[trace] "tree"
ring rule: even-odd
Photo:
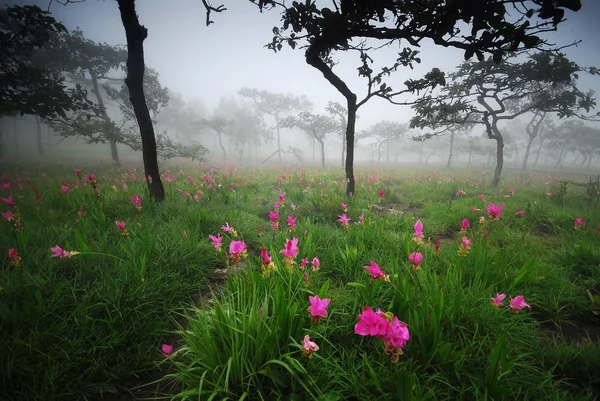
[[[376,141],[373,146],[376,148],[377,154],[377,164],[380,164],[382,147],[385,143],[387,149],[386,154],[386,163],[389,163],[389,145],[390,141],[401,138],[408,130],[408,125],[396,122],[384,120],[377,123],[372,126],[364,132],[360,134],[361,137],[366,138],[371,138]]]
[[[521,48],[547,47],[547,43],[540,39],[539,34],[554,30],[563,19],[566,8],[576,11],[581,8],[581,0],[491,0],[475,3],[462,0],[429,1],[417,0],[400,0],[362,1],[332,0],[333,10],[327,7],[318,8],[315,1],[309,0],[300,2],[294,1],[290,7],[286,7],[276,0],[249,0],[260,8],[281,6],[286,8],[281,18],[284,26],[273,28],[274,36],[268,47],[275,51],[280,51],[284,44],[305,49],[306,62],[323,74],[324,78],[344,96],[347,102],[348,122],[346,131],[347,151],[346,163],[347,193],[352,194],[356,188],[353,170],[355,125],[357,110],[372,98],[378,96],[397,104],[410,104],[394,100],[397,96],[409,93],[422,93],[445,83],[443,73],[435,68],[422,79],[405,81],[405,90],[395,91],[382,80],[401,67],[411,67],[415,63],[419,63],[418,53],[411,48],[404,48],[393,65],[375,73],[369,66],[372,62],[369,52],[374,49],[367,46],[364,40],[385,40],[387,45],[404,40],[414,47],[418,47],[424,39],[432,40],[436,45],[463,49],[466,60],[476,55],[480,61],[484,59],[484,53],[493,53],[495,62],[500,61],[505,51],[514,51]],[[358,51],[362,63],[357,72],[367,80],[367,94],[361,100],[334,71],[335,64],[331,57],[333,51]],[[207,11],[206,24],[211,24],[210,13],[225,11],[224,6],[213,7],[203,0]],[[359,45],[353,44],[353,39],[363,40]]]
[[[328,115],[316,114],[307,111],[303,111],[296,116],[289,116],[282,120],[280,122],[281,127],[290,128],[299,128],[310,137],[315,140],[320,144],[321,152],[321,166],[325,169],[325,151],[324,140],[327,135],[331,133],[335,133],[338,128],[337,121],[332,117]]]
[[[275,126],[277,134],[277,149],[279,153],[279,163],[281,163],[282,152],[281,145],[280,121],[285,115],[298,110],[307,110],[312,108],[311,102],[304,96],[299,97],[291,94],[274,93],[264,90],[260,90],[252,88],[242,88],[237,92],[242,96],[252,100],[256,108],[262,113],[272,116],[275,120]]]
[[[590,93],[583,93],[577,88],[575,79],[580,72],[599,73],[595,68],[584,68],[568,60],[564,55],[540,52],[528,55],[527,60],[519,63],[519,54],[514,53],[507,59],[499,63],[491,59],[475,62],[463,62],[456,72],[450,75],[452,83],[442,89],[438,96],[427,96],[413,106],[416,114],[411,121],[411,126],[420,128],[429,127],[436,129],[465,124],[485,124],[487,137],[496,141],[496,165],[491,186],[496,187],[499,183],[503,166],[505,141],[498,125],[501,121],[514,119],[525,114],[538,111],[545,112],[556,112],[559,118],[574,116],[589,118],[578,113],[581,108],[589,112],[596,104]],[[563,91],[554,90],[560,84]]]
[[[329,101],[325,110],[333,116],[338,118],[340,122],[340,129],[339,133],[342,140],[342,154],[341,163],[343,168],[345,161],[346,139],[345,131],[347,124],[347,109],[339,103],[335,102]]]
[[[201,120],[201,124],[209,128],[215,132],[218,138],[219,144],[223,154],[223,163],[225,163],[227,158],[225,147],[223,145],[223,136],[227,134],[227,128],[234,122],[229,119],[224,117],[216,116],[212,116],[214,117],[203,119]]]
[[[127,62],[127,75],[125,82],[129,91],[129,96],[140,131],[145,174],[150,195],[157,201],[162,201],[165,197],[165,191],[160,176],[156,140],[153,125],[146,101],[143,87],[144,73],[145,67],[144,63],[143,42],[147,37],[148,32],[146,28],[140,24],[135,8],[135,0],[117,0],[119,6],[122,22],[126,33],[128,53]]]

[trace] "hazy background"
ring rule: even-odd
[[[200,0],[138,0],[137,7],[140,21],[148,30],[148,37],[144,43],[146,65],[159,71],[161,83],[205,113],[210,113],[217,107],[221,97],[235,95],[242,86],[307,96],[315,105],[315,112],[323,113],[328,100],[345,104],[344,98],[326,81],[318,71],[306,64],[303,50],[285,48],[278,54],[263,47],[272,39],[271,27],[279,25],[280,13],[275,10],[261,12],[247,0],[212,0],[213,5],[225,4],[228,10],[211,16],[215,23],[207,27],[205,23],[205,10]],[[87,38],[112,45],[125,44],[125,35],[116,1],[87,0],[81,3],[62,5],[53,1],[50,10],[56,19],[63,22],[70,30],[80,26]],[[559,25],[559,31],[547,37],[561,46],[580,39],[581,45],[566,50],[568,57],[582,65],[600,67],[600,0],[583,0],[583,9],[576,13],[567,13],[567,21]],[[423,62],[415,70],[403,69],[388,80],[392,87],[401,88],[406,78],[419,77],[436,66],[447,72],[452,71],[463,59],[463,53],[458,50],[447,49],[427,43],[420,49]],[[357,132],[383,119],[407,122],[413,113],[409,107],[395,106],[375,97],[359,110]],[[336,71],[360,97],[365,92],[366,84],[357,75],[358,57],[354,54],[335,53],[333,58],[339,61]],[[303,149],[308,162],[312,161],[312,149],[305,135],[289,130],[283,130],[282,147],[292,145]],[[341,161],[341,140],[336,136],[330,136],[327,140],[328,163],[339,165]],[[378,65],[392,64],[398,51],[398,46],[381,49],[373,57]],[[357,144],[357,162],[369,162],[374,155],[366,140]],[[109,160],[108,146],[95,145],[83,155]],[[29,148],[35,149],[33,133],[30,137],[23,134],[18,139],[20,146],[16,153],[27,153]],[[600,79],[584,77],[579,81],[582,89],[593,89],[600,94]],[[35,4],[44,9],[48,8],[49,0],[8,1],[7,5],[16,4]],[[213,151],[215,142],[212,133],[207,132],[197,138]],[[432,144],[435,154],[432,160],[444,160],[444,146]],[[18,122],[21,131],[34,131],[35,125],[30,119]],[[420,159],[417,155],[406,154],[392,158],[413,162]],[[127,149],[120,147],[123,158],[137,157]],[[69,139],[60,144],[61,149],[68,149],[73,140]],[[272,148],[260,150],[264,156],[269,154],[276,145],[271,144]],[[3,125],[13,124],[13,120],[6,120]],[[3,141],[10,146],[10,136]],[[2,127],[6,133],[11,127]]]

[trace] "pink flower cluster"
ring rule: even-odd
[[[385,350],[387,354],[391,356],[391,360],[395,363],[399,361],[399,356],[402,355],[407,342],[410,338],[410,333],[407,324],[400,321],[397,317],[390,313],[385,313],[379,309],[375,312],[369,306],[363,308],[362,314],[357,315],[359,320],[356,324],[354,330],[357,335],[375,337],[381,340],[385,345]]]
[[[521,295],[511,299],[510,298],[508,308],[509,306],[510,310],[516,313],[525,308],[531,308],[531,306],[525,302],[524,297]],[[506,294],[501,294],[497,293],[496,296],[490,299],[493,307],[498,309],[504,305],[503,302],[506,297]]]

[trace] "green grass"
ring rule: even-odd
[[[167,201],[156,205],[147,197],[142,171],[133,169],[95,171],[100,197],[67,167],[24,169],[9,165],[1,198],[12,196],[17,205],[12,209],[21,223],[2,221],[0,239],[6,249],[15,248],[22,260],[17,267],[4,255],[0,275],[1,400],[29,399],[34,400],[110,399],[111,394],[130,397],[155,396],[177,399],[403,400],[486,399],[592,399],[599,391],[600,317],[600,213],[586,197],[586,187],[572,185],[557,198],[559,183],[552,176],[507,174],[498,190],[489,188],[487,175],[465,171],[427,172],[389,170],[357,172],[357,195],[346,199],[342,170],[309,171],[262,169],[247,171],[189,164],[165,170]],[[382,309],[408,324],[411,337],[397,363],[391,362],[380,339],[356,335],[353,329],[364,306]],[[230,240],[243,239],[249,248],[241,272],[230,274],[222,286],[210,285],[213,270],[226,267]],[[497,294],[523,295],[532,308],[517,313],[493,308],[489,299]],[[331,299],[327,317],[312,325],[307,310],[310,294]],[[299,238],[297,264],[286,270],[281,250],[290,238]],[[267,277],[261,274],[260,248],[268,249],[278,269]],[[268,214],[282,192],[287,198],[279,211],[280,231],[272,230]],[[389,281],[372,281],[364,267],[372,258],[389,277]],[[497,223],[485,218],[487,202],[504,203],[503,215]],[[307,334],[320,348],[307,359],[300,343]],[[415,220],[423,221],[425,238],[422,246],[412,241]],[[50,246],[81,253],[66,259],[50,258]],[[340,202],[346,202],[351,223],[347,231],[336,221],[343,212]],[[300,269],[300,259],[319,257],[320,270]],[[424,255],[420,270],[414,271],[407,255],[418,250]],[[216,252],[207,236],[219,233],[225,237],[222,252]],[[458,252],[463,234],[472,240],[469,254],[461,257]],[[138,192],[145,199],[139,211],[129,198]],[[297,218],[296,231],[289,233],[286,221],[288,214]],[[175,345],[175,352],[167,358],[160,350],[163,343]],[[237,232],[237,238],[224,234],[221,228],[227,221]],[[124,220],[129,236],[124,237],[114,223]],[[459,233],[461,220],[467,218],[472,226],[464,233]],[[580,230],[573,227],[577,216],[586,222]],[[62,184],[71,186],[68,196],[61,192]],[[433,245],[440,236],[440,253]],[[135,393],[149,383],[147,392]],[[511,187],[515,195],[505,197]]]

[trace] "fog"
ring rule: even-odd
[[[144,43],[146,66],[156,71],[161,85],[168,89],[169,100],[154,117],[155,132],[184,145],[199,143],[209,151],[203,158],[213,163],[223,162],[245,165],[278,164],[276,118],[257,110],[252,99],[239,95],[240,88],[248,88],[306,98],[312,104],[286,113],[281,117],[297,115],[303,109],[317,115],[330,116],[337,121],[326,109],[330,101],[346,104],[343,96],[323,78],[321,73],[306,63],[303,50],[284,47],[278,54],[264,47],[273,38],[272,28],[281,24],[278,10],[266,10],[261,13],[249,1],[223,0],[228,10],[210,15],[214,23],[207,27],[205,8],[200,0],[178,0],[174,2],[146,0],[136,2],[140,23],[148,29],[148,37]],[[407,124],[415,112],[409,106],[396,106],[381,98],[373,98],[358,111],[355,163],[359,165],[395,165],[418,166],[448,164],[451,138],[449,133],[418,143],[410,139],[432,130],[406,129],[399,138],[390,138],[379,149],[377,139],[368,136],[372,126],[384,120]],[[0,118],[0,128],[4,160],[52,163],[83,162],[111,164],[111,149],[107,143],[86,143],[85,138],[61,136],[52,126],[29,115]],[[79,28],[87,40],[125,48],[125,34],[116,2],[88,0],[64,5],[52,1],[49,11],[71,31]],[[558,31],[547,33],[547,39],[561,47],[580,40],[578,45],[563,49],[569,59],[583,66],[600,66],[600,27],[600,1],[583,0],[583,9],[577,13],[568,12]],[[598,138],[582,141],[576,138],[543,140],[541,134],[532,141],[529,168],[565,169],[598,171],[600,167]],[[452,166],[494,166],[495,142],[487,138],[484,125],[455,134]],[[462,51],[423,43],[419,49],[422,62],[413,69],[401,68],[386,81],[394,88],[402,88],[405,80],[420,78],[435,66],[449,74],[464,60]],[[321,146],[308,132],[297,127],[280,127],[280,148],[291,151],[282,154],[282,161],[290,164],[321,165]],[[505,166],[520,167],[528,144],[527,125],[530,117],[525,115],[501,125],[505,138]],[[335,52],[336,71],[359,97],[366,95],[366,80],[356,75],[360,61],[355,53]],[[325,166],[342,167],[343,130],[324,134]],[[135,123],[125,121],[119,103],[101,86],[107,116],[118,125],[135,130]],[[379,67],[393,64],[403,44],[380,48],[369,53]],[[140,163],[141,153],[122,143],[117,143],[121,163]],[[230,123],[219,141],[219,134],[205,122],[215,117],[229,118],[238,115],[236,124]],[[582,74],[576,84],[583,91],[600,92],[600,77]],[[123,67],[104,74],[110,78],[100,83],[119,88],[126,74]],[[35,5],[48,10],[49,0],[33,1],[8,1],[7,5]],[[88,98],[97,103],[88,82]],[[597,122],[585,122],[587,126],[600,129]],[[547,117],[557,124],[563,123],[554,115]],[[416,99],[407,94],[405,100]]]

